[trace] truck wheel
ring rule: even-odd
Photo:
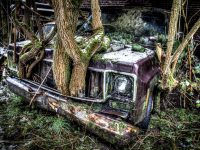
[[[150,122],[152,108],[153,106],[153,96],[151,95],[150,94],[148,102],[147,109],[144,119],[139,123],[139,127],[145,130],[147,130]]]

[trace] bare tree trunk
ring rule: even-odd
[[[9,38],[8,23],[8,19],[6,10],[3,8],[6,8],[9,3],[8,1],[0,1],[0,16],[1,14],[0,20],[1,18],[0,25],[0,41],[3,46],[6,46],[7,45],[9,40],[7,39],[9,39],[8,36]]]
[[[70,94],[73,96],[83,97],[85,92],[85,81],[88,65],[89,61],[87,62],[81,62],[77,64],[76,63],[73,67],[71,79],[70,84]]]
[[[67,53],[71,58],[74,61],[72,62],[77,62],[81,61],[80,52],[80,51],[76,42],[74,38],[76,29],[76,25],[78,20],[78,6],[74,6],[72,2],[72,0],[52,0],[53,5],[55,13],[56,22],[58,30],[58,33],[62,42],[63,46],[65,49]]]
[[[3,42],[3,11],[1,5],[0,6],[0,20],[1,20],[0,24],[0,28],[1,30],[2,29],[1,31],[0,29],[0,39],[0,43],[4,43]]]
[[[17,28],[15,24],[13,26],[13,31],[14,37],[13,41],[14,39],[14,43],[13,58],[13,62],[16,63],[17,63],[17,61],[16,56],[17,58],[16,54],[17,56],[16,52],[16,48],[17,34]],[[15,7],[16,5],[15,11],[14,18],[16,21],[17,16],[19,12],[20,2],[19,1],[15,1]]]
[[[14,26],[14,30],[13,28],[14,36],[14,44],[13,57],[13,62],[16,63],[17,63],[16,54],[16,47],[17,35],[17,31],[15,25]]]
[[[72,79],[76,78],[77,79],[76,83],[72,83],[76,81],[71,80],[70,85],[74,85],[70,87],[70,94],[73,95],[77,95],[81,88],[85,88],[83,87],[84,86],[80,87],[79,86],[84,84],[79,83],[83,81],[83,80],[79,78],[76,77],[80,75],[81,74],[76,72],[78,72],[76,68],[76,64],[80,64],[82,62],[81,57],[81,51],[80,51],[76,42],[74,38],[76,29],[76,25],[78,18],[78,7],[74,6],[71,0],[65,0],[67,1],[62,0],[58,1],[56,0],[52,0],[53,7],[54,7],[56,22],[58,30],[58,34],[59,34],[62,46],[65,49],[59,49],[61,50],[59,51],[64,50],[68,56],[72,59],[74,66],[73,64],[72,73]],[[66,80],[65,75],[59,73],[58,69],[61,69],[53,67],[54,71],[55,80],[61,80],[57,81],[56,81],[58,89],[60,90],[62,94],[68,94],[68,89],[67,89],[62,88],[68,83],[64,82],[59,82],[64,80],[65,81]],[[64,62],[63,66],[67,66],[66,62]],[[63,55],[64,52],[59,53]],[[58,57],[62,57],[60,56],[55,56]],[[74,67],[75,69],[76,71],[74,71]],[[59,61],[61,60],[56,60]]]
[[[101,11],[98,0],[91,0],[92,17],[93,19],[92,22],[93,30],[103,29],[103,27],[101,19]]]
[[[56,84],[57,87],[60,92],[65,95],[69,95],[69,85],[71,73],[71,64],[70,59],[63,46],[61,41],[58,35],[57,39],[56,48],[54,52],[53,59],[53,69],[54,77]]]
[[[169,29],[168,34],[168,38],[167,47],[166,56],[163,68],[162,86],[164,87],[168,86],[165,84],[167,84],[167,80],[169,76],[170,72],[170,67],[171,55],[173,47],[175,36],[177,31],[177,27],[178,21],[181,5],[181,0],[174,0],[172,5],[172,9],[170,19]]]

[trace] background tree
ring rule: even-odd
[[[162,76],[161,77],[161,85],[162,89],[170,89],[170,90],[177,85],[177,81],[174,78],[175,70],[176,72],[177,63],[186,46],[187,46],[189,42],[200,27],[200,17],[198,20],[193,26],[188,33],[183,39],[177,49],[174,50],[174,53],[172,53],[173,51],[173,46],[174,44],[177,31],[178,20],[179,20],[181,14],[180,14],[182,6],[182,0],[173,0],[173,2],[171,12],[169,27],[168,34],[168,39],[167,46],[166,55],[165,59],[160,61],[161,63]],[[157,54],[164,54],[164,52],[157,52]],[[159,55],[158,58],[161,58]]]
[[[12,0],[10,1],[0,1],[0,46],[3,47],[1,46],[6,47],[8,44],[10,35],[9,37],[9,35],[11,31],[10,32],[9,20],[10,9],[8,9],[9,7],[13,2]]]
[[[98,0],[91,0],[92,19],[93,35],[88,38],[81,38],[84,44],[80,46],[77,44],[75,36],[76,32],[76,28],[79,14],[79,7],[81,3],[81,0],[52,0],[52,4],[55,12],[56,23],[58,30],[58,37],[57,48],[54,54],[54,68],[53,66],[55,80],[58,88],[62,94],[69,94],[73,96],[79,96],[79,97],[84,95],[85,85],[85,79],[88,66],[89,62],[92,57],[97,51],[101,50],[102,46],[108,46],[109,44],[108,39],[104,35],[104,30],[101,19],[101,12]],[[70,59],[72,63],[70,71],[70,69]]]

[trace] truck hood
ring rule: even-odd
[[[148,58],[150,56],[154,55],[155,52],[152,50],[147,48],[146,47],[145,52],[141,52],[133,51],[131,47],[127,47],[120,50],[108,52],[101,53],[97,60],[98,61],[105,61],[103,62],[109,61],[114,63],[118,62],[125,63],[136,63],[143,59]],[[24,41],[16,42],[16,46],[19,47],[23,48],[23,47],[32,42],[29,40]],[[12,43],[8,46],[14,47],[14,43]],[[95,57],[93,60],[96,59]],[[98,53],[97,55],[99,55]]]
[[[146,57],[150,56],[154,54],[154,51],[149,49],[146,49],[145,52],[137,52],[132,50],[132,48],[127,48],[117,51],[110,52],[102,54],[102,56],[99,60],[115,62],[130,63],[136,63],[143,59],[148,58]]]
[[[154,64],[155,60],[155,52],[152,50],[147,48],[146,47],[145,52],[139,52],[133,51],[131,47],[126,47],[116,51],[107,52],[103,52],[99,54],[96,54],[96,56],[92,58],[91,63],[90,61],[89,67],[92,67],[98,69],[113,70],[123,72],[132,73],[138,75],[143,74],[148,72],[148,70],[152,70],[153,68],[151,67],[155,67],[157,73],[158,67],[159,66],[152,65],[152,61]],[[53,51],[55,51],[51,48],[46,48],[46,55],[43,61],[47,61],[52,62],[53,56]],[[18,47],[17,51],[21,48],[30,43],[32,41],[28,40],[25,40],[27,41],[17,42],[16,45]],[[14,44],[10,44],[9,46],[9,50],[13,50]]]
[[[132,48],[127,48],[120,50],[101,54],[100,57],[96,57],[99,59],[94,58],[91,62],[89,67],[106,70],[113,70],[121,72],[132,73],[142,77],[143,75],[141,74],[145,74],[147,73],[151,70],[155,70],[155,72],[158,72],[159,67],[156,64],[155,57],[155,53],[154,51],[147,48],[146,47],[145,52],[137,52],[132,50]]]

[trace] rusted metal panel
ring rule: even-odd
[[[76,122],[95,134],[99,136],[105,140],[113,144],[118,143],[116,144],[123,145],[130,143],[139,132],[138,128],[123,121],[119,121],[109,117],[101,114],[97,112],[97,109],[92,108],[93,104],[86,104],[78,102],[76,102],[61,95],[55,92],[42,90],[40,89],[37,94],[37,95],[34,100],[34,101],[38,107],[51,111],[58,113],[70,119],[71,120]],[[15,78],[12,78],[8,77],[7,80],[8,85],[11,90],[18,95],[20,95],[23,97],[29,102],[37,90],[38,87],[32,85],[24,82]]]

